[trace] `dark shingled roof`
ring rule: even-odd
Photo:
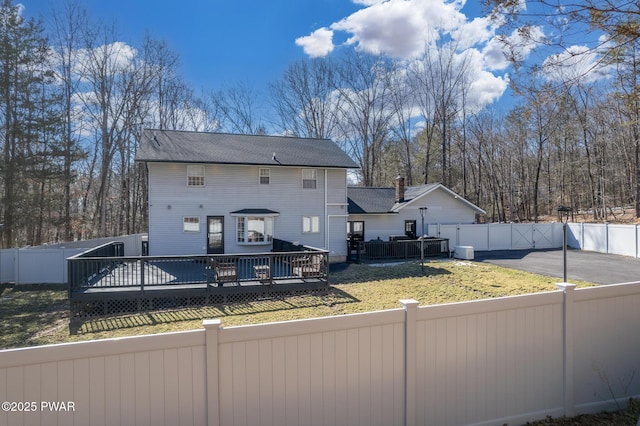
[[[136,156],[136,162],[167,162],[200,163],[297,166],[310,167],[348,168],[358,168],[357,164],[331,140],[274,136],[229,134],[145,129]]]
[[[355,214],[380,213],[389,213],[395,204],[395,188],[357,187],[347,187],[348,201],[348,214]]]
[[[348,213],[353,214],[366,214],[397,213],[398,209],[420,196],[438,186],[440,184],[429,184],[427,185],[414,186],[405,188],[404,201],[400,203],[395,203],[395,188],[365,187],[347,187],[348,201]]]
[[[347,188],[348,204],[348,214],[373,214],[396,213],[414,200],[438,188],[468,206],[480,214],[486,214],[486,212],[460,196],[441,184],[435,183],[415,186],[405,187],[404,201],[396,203],[395,198],[395,188],[365,187],[358,187],[352,186]]]

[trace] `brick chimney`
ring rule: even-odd
[[[405,190],[405,182],[404,177],[403,177],[399,175],[396,179],[395,194],[395,199],[396,203],[404,202]]]

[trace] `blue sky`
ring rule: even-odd
[[[137,45],[147,31],[155,38],[164,40],[180,54],[183,76],[197,88],[218,88],[225,82],[246,81],[261,89],[269,82],[277,79],[291,62],[306,57],[303,49],[295,44],[296,38],[306,35],[320,26],[329,25],[361,7],[347,0],[255,0],[251,1],[221,0],[192,0],[176,1],[140,0],[80,0],[92,17],[107,22],[115,21],[124,42]],[[61,0],[21,0],[27,16],[45,18],[49,9]]]
[[[269,83],[278,78],[291,62],[310,56],[329,55],[339,49],[356,47],[385,54],[392,57],[403,58],[415,53],[415,47],[424,44],[424,28],[430,28],[437,32],[458,30],[473,39],[477,30],[477,49],[484,49],[491,39],[484,28],[486,21],[462,30],[462,26],[474,22],[480,11],[477,1],[451,0],[254,0],[247,1],[223,0],[186,0],[182,1],[144,0],[80,0],[92,17],[108,23],[116,22],[122,41],[137,46],[147,30],[155,38],[164,40],[180,54],[182,75],[197,91],[202,88],[215,89],[241,81],[262,92],[266,91]],[[478,64],[483,71],[486,98],[496,100],[507,87],[503,77],[505,68]],[[62,0],[22,0],[26,15],[46,19],[49,10]],[[331,35],[330,44],[325,37]]]
[[[181,74],[198,93],[200,89],[218,89],[241,82],[263,95],[267,94],[268,84],[278,79],[289,64],[302,58],[333,55],[341,49],[357,49],[410,62],[424,52],[426,41],[452,40],[469,62],[474,79],[469,101],[478,106],[501,103],[508,99],[509,64],[502,53],[502,46],[497,40],[498,27],[483,15],[478,0],[185,0],[181,1],[135,0],[77,0],[86,7],[92,19],[116,24],[123,42],[138,46],[147,31],[155,38],[166,41],[181,57]],[[51,7],[65,0],[21,0],[27,16],[46,18]],[[534,46],[522,45],[524,57],[530,54]],[[514,32],[506,35],[517,42],[518,35]],[[570,65],[575,68],[575,60],[571,59]]]

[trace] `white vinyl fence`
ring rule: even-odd
[[[205,321],[203,330],[0,351],[0,401],[8,402],[0,413],[0,424],[180,425],[411,425],[518,424],[547,417],[597,411],[624,406],[628,397],[640,397],[640,338],[637,331],[640,320],[640,283],[576,289],[569,283],[552,292],[443,305],[419,307],[414,300],[402,300],[404,309],[240,327],[221,327],[218,320]]]
[[[568,228],[569,232],[568,244],[572,247],[595,252],[614,254],[636,257],[640,257],[640,237],[638,225],[593,224],[583,223],[571,223]]]
[[[122,241],[125,246],[125,256],[139,256],[142,252],[142,242],[147,234],[135,234],[126,236],[103,238],[25,248],[0,249],[0,283],[33,284],[63,284],[67,282],[67,258],[83,252],[87,250],[112,241]]]
[[[442,238],[449,238],[449,247],[460,246],[473,246],[475,251],[509,250],[528,249],[561,248],[563,239],[562,232],[562,224],[558,223],[542,224],[528,224],[499,223],[495,224],[479,224],[429,225],[429,235]]]

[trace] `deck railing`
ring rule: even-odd
[[[433,238],[428,238],[423,241],[417,240],[408,240],[386,241],[378,240],[357,242],[356,253],[356,259],[370,259],[374,260],[381,259],[396,259],[421,258],[421,247],[423,248],[425,257],[434,256],[438,256],[449,253],[449,239]]]
[[[136,257],[115,256],[97,257],[75,256],[68,259],[69,281],[69,295],[91,289],[114,290],[129,290],[136,289],[143,291],[152,287],[177,288],[193,285],[205,285],[213,287],[236,285],[245,282],[253,282],[269,285],[277,281],[314,279],[328,281],[328,252],[323,250],[312,250],[307,247],[307,251],[291,252],[275,252],[251,254],[179,256],[156,256]]]
[[[69,283],[74,282],[89,281],[101,275],[111,266],[113,262],[101,262],[96,259],[103,258],[119,258],[124,256],[124,242],[109,242],[85,251],[68,259],[68,279]],[[72,259],[92,259],[88,261],[72,261]],[[69,295],[71,292],[71,285],[69,288]]]

